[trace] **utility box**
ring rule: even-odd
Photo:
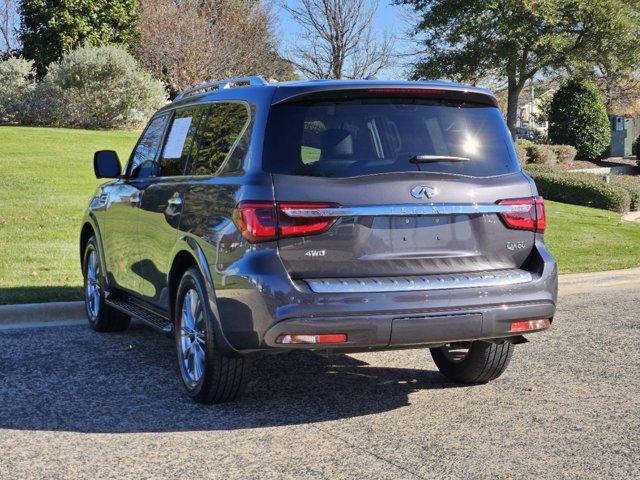
[[[611,139],[610,156],[615,157],[623,157],[632,155],[633,134],[634,130],[634,123],[633,119],[628,117],[611,115],[610,117],[611,133]]]

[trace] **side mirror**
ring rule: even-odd
[[[101,150],[94,153],[94,170],[96,178],[118,178],[121,173],[121,165],[117,153],[111,150]]]

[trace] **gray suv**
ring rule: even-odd
[[[442,82],[314,81],[267,84],[259,76],[210,83],[184,92],[152,117],[123,169],[114,151],[98,151],[93,158],[96,177],[113,179],[100,186],[91,200],[81,228],[80,247],[87,314],[91,328],[103,332],[124,330],[133,317],[174,336],[181,379],[189,395],[199,402],[220,402],[238,397],[247,379],[249,360],[258,354],[303,349],[348,352],[428,347],[439,370],[454,382],[479,383],[496,379],[506,368],[516,344],[527,342],[522,334],[548,329],[556,312],[557,266],[544,244],[545,211],[533,181],[522,171],[493,94],[483,89]]]

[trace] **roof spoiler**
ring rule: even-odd
[[[458,100],[498,107],[497,101],[493,94],[488,90],[476,87],[455,86],[446,84],[372,84],[368,82],[351,85],[332,86],[328,85],[316,86],[310,84],[309,88],[302,89],[298,87],[279,87],[274,95],[272,104],[290,103],[326,99],[344,100],[356,98],[381,96],[395,98],[418,97],[423,96],[435,99]]]

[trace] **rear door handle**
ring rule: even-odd
[[[140,192],[136,192],[131,195],[130,196],[129,200],[132,205],[138,205],[141,201],[141,197]]]
[[[168,205],[175,207],[182,206],[182,198],[178,195],[176,194],[168,200]]]

